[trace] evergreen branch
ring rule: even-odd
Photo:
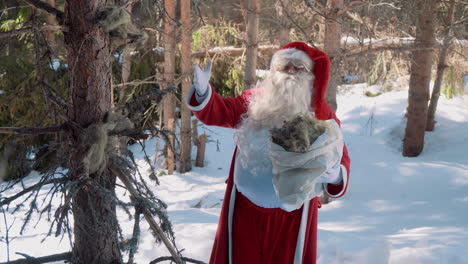
[[[67,110],[71,108],[71,104],[66,101],[62,98],[58,96],[57,92],[46,80],[42,80],[40,83],[48,89],[45,89],[46,96],[50,99],[56,104],[60,107]]]
[[[19,252],[15,253],[22,256],[26,258],[24,259],[20,259],[12,261],[5,262],[1,262],[0,264],[36,264],[53,262],[57,261],[61,261],[70,260],[72,255],[72,253],[71,252],[67,252],[56,254],[40,257],[33,257],[26,254]]]
[[[172,260],[178,264],[182,264],[183,262],[179,253],[171,243],[164,233],[161,228],[154,219],[151,213],[151,211],[146,203],[140,203],[142,212],[151,229],[156,233],[158,238],[162,241],[171,254]],[[120,179],[130,193],[131,200],[137,203],[141,199],[136,188],[133,185],[131,179],[120,169],[116,166],[110,166],[109,170]]]
[[[0,134],[15,134],[30,135],[43,134],[52,133],[56,133],[62,131],[67,130],[67,126],[66,124],[62,124],[62,125],[49,126],[45,127],[0,127]]]
[[[45,185],[52,184],[63,183],[67,181],[67,179],[63,178],[56,178],[48,181],[40,182],[27,188],[25,188],[21,191],[10,197],[7,197],[1,200],[0,201],[0,206],[7,205],[24,195],[39,188],[40,188]]]
[[[157,89],[153,91],[148,94],[138,97],[130,101],[129,101],[122,105],[116,107],[114,110],[115,111],[123,110],[125,108],[130,108],[131,105],[140,104],[144,101],[150,99],[155,99],[159,101],[166,94],[174,93],[178,92],[176,87],[172,87],[167,89],[161,90]]]
[[[29,3],[35,7],[43,10],[55,16],[59,24],[62,25],[63,23],[63,19],[64,13],[47,3],[39,0],[24,0]]]
[[[160,257],[156,259],[151,261],[149,264],[155,264],[164,261],[174,261],[174,259],[170,256],[163,256],[165,257]],[[181,259],[186,262],[188,262],[198,264],[208,264],[202,261],[197,260],[185,257],[182,257]]]
[[[0,31],[0,39],[14,36],[31,32],[33,29],[33,27],[22,27],[24,28],[15,29],[8,31]],[[37,29],[44,31],[55,31],[60,30],[63,28],[61,26],[51,25],[45,25],[43,26],[38,26]]]

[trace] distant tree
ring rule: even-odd
[[[192,38],[191,23],[191,5],[190,0],[180,0],[181,18],[181,61],[182,83],[182,102],[191,86],[191,78],[190,78],[192,66],[191,53],[191,42]],[[181,151],[179,169],[181,173],[191,170],[191,147],[192,143],[191,138],[191,113],[186,104],[181,102]]]
[[[439,51],[437,69],[436,76],[429,105],[426,124],[426,131],[433,131],[436,122],[435,119],[435,113],[436,111],[444,74],[445,70],[448,66],[447,65],[447,57],[450,50],[451,42],[452,38],[452,28],[454,20],[455,6],[456,3],[455,0],[451,0],[448,4],[447,13],[445,24],[443,31],[443,39],[442,46]]]
[[[164,0],[164,7],[165,12],[164,19],[164,33],[163,37],[164,49],[164,74],[163,89],[168,89],[175,86],[174,79],[175,81],[176,35],[177,31],[176,12],[176,0]],[[176,132],[175,131],[175,97],[173,94],[167,94],[164,99],[163,103],[164,107],[163,111],[164,125],[165,129],[172,133]],[[175,153],[173,148],[175,145],[175,139],[174,135],[170,135],[166,147],[166,163],[168,174],[173,174],[176,165],[175,162]]]
[[[426,127],[429,95],[429,88],[431,77],[431,71],[433,60],[433,48],[435,37],[435,27],[436,13],[438,2],[437,0],[418,0],[417,9],[415,11],[417,15],[417,25],[415,43],[418,45],[419,49],[412,52],[412,58],[411,71],[408,95],[408,104],[406,116],[407,122],[403,144],[403,156],[412,157],[418,156],[423,150],[424,146],[424,135]]]
[[[342,27],[341,24],[342,18],[342,13],[344,5],[344,0],[327,0],[326,24],[325,29],[324,50],[328,55],[338,54],[341,44]],[[326,100],[334,110],[338,109],[336,99],[337,89],[339,82],[339,70],[338,72],[339,58],[337,57],[331,57],[331,63],[330,67],[331,69],[330,79],[328,83],[328,87],[326,93]]]
[[[256,83],[256,70],[257,66],[258,44],[259,23],[260,9],[260,0],[247,0],[247,11],[246,32],[247,36],[246,41],[245,66],[244,89],[249,89],[253,87]]]

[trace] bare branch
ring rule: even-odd
[[[423,47],[412,44],[412,45],[389,46],[383,46],[377,47],[367,46],[369,47],[360,51],[349,51],[351,50],[346,51],[340,50],[336,52],[329,54],[330,58],[340,58],[347,57],[360,56],[371,53],[386,51],[394,51],[401,52],[408,51],[421,50],[436,49],[441,47],[440,43],[430,47]]]
[[[63,18],[64,14],[63,11],[61,11],[57,9],[49,4],[45,2],[43,2],[39,0],[24,0],[34,6],[35,7],[44,10],[49,13],[53,15],[55,15],[57,20],[60,25],[63,24]]]
[[[170,256],[166,256],[164,257],[160,257],[156,259],[151,261],[149,264],[155,264],[164,261],[174,261],[174,259]],[[188,262],[198,264],[208,264],[202,261],[197,260],[185,257],[182,257],[181,259],[186,262]]]
[[[72,255],[72,253],[71,252],[67,252],[40,257],[32,257],[26,254],[18,252],[15,253],[22,256],[26,258],[24,259],[20,259],[12,261],[6,262],[1,262],[0,264],[37,264],[53,262],[59,261],[70,260]]]

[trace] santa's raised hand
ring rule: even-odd
[[[197,94],[197,95],[201,97],[205,95],[207,91],[209,86],[209,82],[211,74],[211,70],[212,62],[210,61],[209,60],[206,66],[204,71],[198,66],[200,65],[194,65],[194,76],[193,85]]]

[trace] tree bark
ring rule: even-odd
[[[279,26],[277,40],[280,47],[284,46],[290,42],[290,36],[289,38],[290,30],[290,23],[286,15],[285,16],[286,9],[284,5],[283,4],[282,0],[277,0],[275,3],[275,9],[278,21]]]
[[[84,129],[94,123],[102,121],[111,106],[111,78],[110,45],[109,34],[96,24],[94,19],[98,10],[107,4],[106,0],[75,0],[73,1],[66,1],[64,18],[69,30],[64,35],[70,73],[71,96],[73,107],[69,114],[69,119]],[[80,130],[76,130],[71,133],[72,148],[70,160],[70,167],[72,178],[76,181],[82,182],[89,178],[89,184],[83,184],[74,196],[72,209],[74,220],[74,246],[72,252],[72,263],[95,264],[121,263],[121,256],[118,244],[116,209],[115,203],[108,196],[114,192],[115,186],[115,176],[107,173],[94,173],[89,175],[83,162],[87,150],[85,146],[90,143],[84,140]],[[96,191],[96,187],[101,189],[104,191]]]
[[[325,53],[330,54],[336,53],[339,51],[341,44],[341,36],[342,32],[341,25],[341,11],[344,7],[343,0],[327,0],[327,16],[325,30],[324,49]],[[326,101],[336,112],[337,108],[336,96],[339,77],[339,72],[337,71],[339,64],[338,59],[331,57],[331,62],[330,69],[331,67],[330,77],[326,94]]]
[[[46,38],[50,44],[50,45],[54,51],[55,50],[57,46],[56,43],[55,35],[55,31],[47,31],[46,34]],[[48,14],[46,19],[48,25],[56,25],[55,15]],[[53,7],[55,7],[55,0],[47,0],[48,3]]]
[[[163,40],[165,52],[164,57],[164,77],[163,88],[167,89],[174,86],[175,64],[176,32],[176,0],[165,0],[164,3],[165,12],[164,19],[164,31]],[[164,125],[167,130],[174,132],[175,130],[175,98],[174,94],[167,94],[163,100],[164,110]],[[173,174],[175,166],[175,160],[174,153],[175,149],[168,148],[166,159],[168,174]],[[173,135],[169,135],[170,145],[175,148],[175,140]]]
[[[431,71],[433,56],[433,49],[413,51],[412,56],[411,73],[410,77],[407,113],[407,124],[405,132],[405,136],[403,142],[403,156],[412,157],[418,156],[422,152],[424,145],[424,135],[426,126],[429,95],[429,88],[431,76]],[[436,10],[437,0],[431,0],[427,1],[423,0],[419,0],[418,8],[419,7],[417,27],[416,38],[416,42],[422,47],[431,47],[434,43],[435,38],[434,33],[435,28],[434,23],[436,15]]]
[[[181,21],[182,25],[181,30],[181,59],[182,81],[182,98],[185,98],[191,86],[191,79],[190,77],[192,65],[191,60],[191,40],[192,36],[191,25],[191,7],[190,0],[181,0],[180,4],[181,12]],[[185,103],[181,103],[181,150],[179,170],[182,173],[190,171],[192,166],[191,161],[191,112]]]
[[[451,38],[451,28],[453,23],[455,7],[455,0],[451,0],[448,7],[447,24],[445,29],[444,38],[443,42],[442,47],[439,52],[437,70],[436,77],[433,89],[429,106],[428,111],[426,126],[426,131],[433,131],[435,124],[435,113],[436,111],[442,83],[445,70],[447,68],[446,61],[450,46]]]
[[[253,87],[256,83],[256,72],[257,60],[258,38],[259,15],[260,11],[260,0],[248,0],[247,9],[247,25],[246,30],[247,34],[246,45],[246,57],[245,68],[244,89],[249,89]]]
[[[122,56],[121,77],[121,82],[125,84],[126,83],[128,82],[130,76],[131,70],[131,54],[134,50],[133,46],[127,45],[129,46],[124,47],[122,52]],[[123,85],[120,89],[119,91],[118,100],[119,103],[125,103],[124,99],[125,97],[127,85]],[[125,9],[131,14],[132,14],[134,2],[130,3]],[[114,87],[116,87],[115,84]]]

